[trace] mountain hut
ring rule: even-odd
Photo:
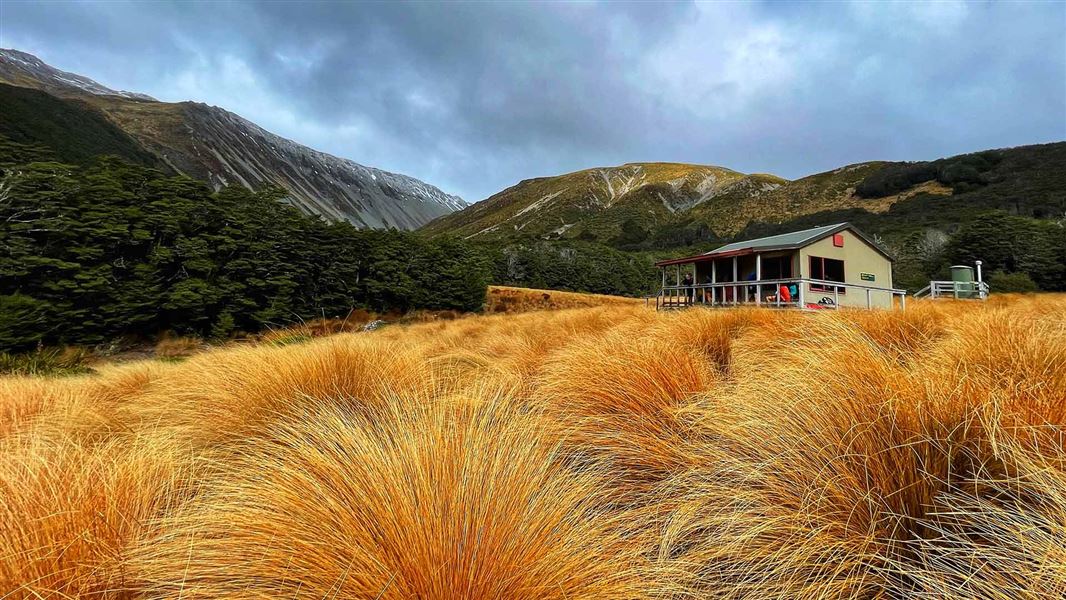
[[[657,309],[672,309],[693,306],[734,306],[743,304],[777,308],[832,309],[843,307],[878,308],[904,307],[906,292],[892,287],[893,257],[873,239],[849,223],[842,223],[756,239],[732,243],[707,253],[657,262],[656,266],[661,270],[662,286],[656,298]]]

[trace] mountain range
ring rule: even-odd
[[[223,109],[196,102],[161,102],[144,94],[110,89],[88,78],[51,67],[33,55],[16,50],[0,49],[0,84],[5,84],[0,94],[0,133],[21,143],[37,143],[52,147],[61,158],[79,147],[91,155],[101,143],[104,150],[205,181],[217,190],[228,183],[254,188],[275,184],[287,189],[290,202],[307,213],[320,215],[331,220],[346,220],[360,227],[414,229],[437,217],[467,207],[466,202],[418,179],[369,167],[307,147],[267,131],[244,118]],[[36,90],[39,94],[28,94],[25,89]]]
[[[588,169],[558,176],[527,179],[461,211],[438,218],[422,229],[432,235],[455,234],[476,242],[505,243],[536,240],[593,241],[624,249],[664,249],[745,238],[840,221],[854,221],[892,244],[923,228],[948,232],[979,213],[996,210],[1038,219],[1066,218],[1066,142],[976,152],[930,161],[900,162],[876,161],[859,163],[793,180],[766,174],[746,174],[716,166],[669,163],[633,163],[620,166]]]
[[[216,189],[231,183],[253,188],[274,184],[288,191],[288,200],[304,212],[369,228],[420,229],[430,236],[453,235],[493,245],[546,240],[595,242],[623,250],[664,250],[704,245],[847,220],[882,238],[892,248],[919,231],[941,238],[980,213],[998,209],[1019,216],[1062,221],[1066,215],[1066,146],[1065,142],[983,151],[928,161],[904,162],[876,161],[856,163],[794,180],[763,173],[746,174],[721,166],[650,162],[586,169],[566,174],[524,180],[472,205],[429,184],[407,176],[383,171],[315,150],[276,135],[225,109],[194,102],[164,103],[144,94],[110,89],[86,77],[53,68],[32,55],[15,50],[0,50],[0,139],[45,146],[64,162],[83,163],[105,153],[205,181]]]

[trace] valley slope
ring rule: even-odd
[[[897,239],[926,227],[949,231],[980,213],[995,210],[1037,219],[1060,218],[1066,213],[1066,142],[970,153],[928,162],[863,162],[790,181],[772,175],[744,174],[722,167],[667,163],[639,163],[585,170],[558,176],[525,180],[459,212],[442,217],[422,229],[430,235],[454,234],[473,240],[498,243],[540,240],[587,240],[625,249],[661,250],[759,236],[802,227],[851,220],[873,232]]]
[[[166,103],[141,94],[113,90],[84,77],[55,69],[29,54],[13,50],[0,50],[0,82],[48,93],[60,102],[74,103],[66,109],[75,112],[95,111],[174,171],[208,182],[216,190],[227,184],[238,184],[254,189],[274,184],[286,189],[293,204],[309,214],[317,214],[331,220],[346,220],[360,227],[414,229],[431,220],[467,206],[463,200],[415,178],[373,168],[315,150],[276,135],[227,110],[194,102]],[[21,142],[52,143],[59,156],[63,147],[83,143],[73,133],[65,140],[33,139],[34,132],[28,130]],[[6,113],[0,117],[4,127],[11,129],[14,117]]]

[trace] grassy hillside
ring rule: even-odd
[[[646,229],[671,221],[674,215],[721,196],[728,196],[752,184],[751,176],[719,167],[671,163],[634,163],[616,167],[590,169],[559,176],[526,180],[469,208],[438,219],[423,229],[430,234],[449,233],[484,241],[523,239],[578,239],[625,242],[628,236],[639,235],[632,228]],[[778,185],[783,181],[769,176],[758,176],[756,188]]]
[[[1066,142],[1060,142],[967,154],[931,162],[907,163],[882,163],[878,169],[866,173],[861,180],[853,180],[851,188],[862,186],[871,188],[869,195],[891,193],[896,201],[878,204],[878,198],[864,198],[870,205],[859,204],[849,208],[828,208],[782,220],[767,218],[753,219],[741,233],[740,237],[756,237],[825,222],[852,221],[867,231],[879,234],[891,241],[896,241],[909,234],[929,227],[949,233],[980,215],[996,210],[1017,216],[1045,220],[1060,220],[1066,217]]]
[[[560,176],[525,181],[465,210],[434,221],[423,230],[430,234],[452,233],[477,240],[504,243],[534,239],[584,239],[624,249],[666,249],[745,238],[845,220],[856,221],[872,234],[909,234],[931,225],[949,232],[975,216],[993,209],[1038,219],[1061,219],[1066,213],[1066,142],[979,152],[919,163],[879,162],[858,163],[788,182],[770,175],[745,175],[716,167],[647,164],[583,171]],[[709,176],[715,177],[713,186],[705,182]],[[609,191],[605,181],[614,182]]]
[[[72,378],[0,378],[0,595],[12,598],[343,598],[422,599],[939,598],[1061,597],[1066,590],[1066,453],[1059,433],[1066,424],[1066,297],[1045,295],[983,303],[909,303],[907,312],[863,311],[809,314],[751,310],[658,314],[637,304],[498,315],[383,329],[281,346],[270,343],[209,351],[180,362],[141,362]]]
[[[155,157],[88,103],[72,99],[62,99],[41,91],[0,83],[0,135],[20,144],[46,147],[61,161],[78,164],[86,164],[101,155],[114,155],[142,165],[157,166],[161,164]]]

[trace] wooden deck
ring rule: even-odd
[[[825,309],[837,309],[841,307],[841,296],[850,292],[865,300],[865,309],[877,308],[881,303],[875,301],[875,296],[880,301],[886,293],[889,297],[888,306],[905,309],[906,290],[803,278],[790,278],[773,280],[724,282],[684,285],[663,286],[656,297],[656,310],[679,309],[697,306],[718,307],[755,306],[767,308],[812,310]],[[783,298],[779,291],[782,286],[798,289],[797,297]],[[850,307],[864,308],[861,301],[849,303]],[[813,293],[809,290],[815,286],[820,289]]]

